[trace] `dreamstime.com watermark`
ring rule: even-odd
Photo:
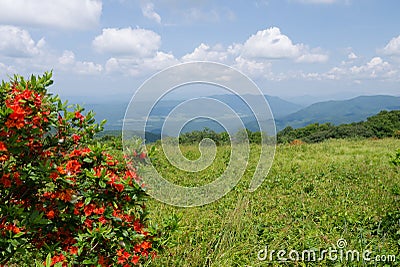
[[[370,250],[359,250],[346,248],[348,242],[344,239],[339,239],[336,244],[326,249],[322,249],[318,250],[314,249],[306,249],[301,251],[280,249],[280,250],[271,249],[266,246],[262,249],[258,251],[257,256],[258,260],[272,262],[320,262],[324,261],[341,262],[361,262],[370,263],[374,262],[377,263],[395,263],[397,259],[396,255],[386,254],[377,254]]]

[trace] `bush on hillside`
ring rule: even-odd
[[[52,265],[63,266],[71,265],[124,266],[137,265],[151,260],[156,254],[165,232],[148,227],[145,191],[139,186],[140,178],[136,172],[127,169],[126,164],[115,159],[107,152],[107,148],[93,140],[94,135],[101,130],[104,122],[99,125],[94,123],[93,113],[82,114],[83,108],[76,106],[67,107],[66,103],[62,103],[58,96],[53,96],[46,89],[52,84],[51,73],[46,73],[42,76],[33,76],[28,80],[16,75],[10,82],[2,82],[0,89],[0,265],[8,264],[12,266]]]

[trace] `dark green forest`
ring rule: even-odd
[[[395,110],[393,111],[382,111],[376,115],[372,116],[361,122],[356,122],[348,124],[334,125],[330,123],[318,124],[320,123],[311,124],[305,127],[295,129],[289,126],[284,129],[277,134],[277,143],[289,143],[297,139],[307,143],[317,143],[329,139],[365,138],[376,138],[395,137],[400,138],[400,110]]]

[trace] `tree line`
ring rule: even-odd
[[[285,128],[277,134],[277,143],[290,143],[297,139],[307,143],[315,143],[323,141],[327,139],[363,138],[376,138],[395,137],[400,138],[400,110],[395,110],[393,111],[382,111],[376,115],[372,116],[361,122],[356,122],[348,124],[343,124],[336,126],[330,123],[326,123],[322,124],[316,123],[300,128],[295,129],[290,126]]]

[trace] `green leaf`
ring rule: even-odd
[[[92,199],[90,198],[92,197],[87,197],[84,202],[84,205],[89,205]]]
[[[90,158],[85,158],[84,157],[83,162],[89,163],[92,163],[94,161]]]
[[[102,180],[99,181],[99,186],[102,188],[106,188],[106,183]]]
[[[24,232],[20,232],[18,233],[12,237],[17,238],[18,238],[25,234]]]
[[[97,262],[92,259],[87,259],[83,261],[82,264],[96,264]]]
[[[51,266],[52,260],[51,254],[49,253],[46,258],[46,266]]]

